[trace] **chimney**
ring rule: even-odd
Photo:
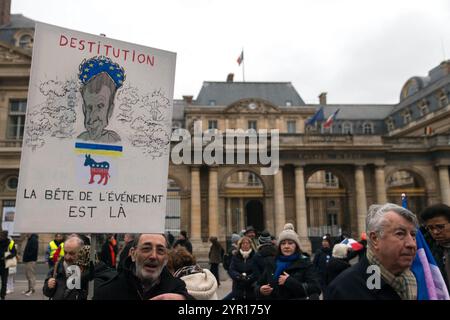
[[[189,95],[185,95],[184,94],[183,99],[186,103],[191,104],[193,99],[193,96]]]
[[[11,5],[11,0],[2,0],[0,4],[0,26],[2,26],[10,23],[10,19],[11,11],[10,13]]]
[[[234,74],[233,73],[229,73],[227,77],[226,83],[227,82],[233,82],[234,78]]]
[[[318,96],[319,98],[319,104],[322,105],[326,105],[327,103],[327,92],[323,92]]]

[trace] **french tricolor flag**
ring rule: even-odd
[[[326,128],[330,127],[334,120],[335,120],[338,113],[340,109],[338,109],[331,115],[330,115],[324,124],[323,127]]]
[[[416,278],[418,289],[417,296],[418,300],[450,300],[447,288],[445,282],[433,256],[420,230],[418,228],[416,235],[417,251],[416,256],[411,267],[411,270],[414,274]]]
[[[339,244],[344,244],[351,248],[354,251],[358,251],[364,248],[362,244],[361,244],[355,240],[351,238],[346,238]]]

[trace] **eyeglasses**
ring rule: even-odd
[[[147,254],[151,253],[152,252],[154,247],[150,245],[142,245],[144,246],[139,246],[137,247],[142,253]],[[157,255],[165,255],[167,252],[167,248],[161,246],[157,246],[155,247]]]
[[[444,224],[440,224],[430,225],[426,225],[426,229],[431,232],[435,232],[434,231],[438,232],[438,233],[443,231],[448,223]]]

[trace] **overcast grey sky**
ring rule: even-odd
[[[235,73],[235,81],[242,81],[242,69],[236,62],[243,46],[245,54],[245,81],[291,81],[306,103],[318,103],[318,94],[324,91],[328,92],[328,103],[397,103],[402,85],[412,76],[426,76],[428,71],[450,56],[450,0],[308,0],[150,0],[146,1],[130,0],[12,0],[12,13],[21,13],[32,19],[72,29],[95,34],[103,33],[112,38],[175,52],[177,53],[177,66],[175,82],[175,99],[185,95],[197,96],[203,81],[225,81],[228,72]]]

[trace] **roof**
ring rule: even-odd
[[[265,100],[277,106],[286,106],[286,101],[290,101],[293,106],[301,106],[306,105],[293,86],[291,82],[213,82],[205,81],[194,104],[202,106],[209,106],[211,101],[214,101],[215,105],[222,106],[226,106],[242,99],[248,99],[252,98]]]
[[[329,117],[332,114],[339,108],[339,112],[336,119],[341,120],[384,120],[390,113],[394,107],[394,105],[372,105],[368,104],[364,105],[336,105],[334,104],[330,105],[324,105],[324,114],[325,118]]]
[[[21,14],[11,14],[10,19],[10,23],[2,26],[1,25],[0,29],[34,29],[36,21],[26,17]]]

